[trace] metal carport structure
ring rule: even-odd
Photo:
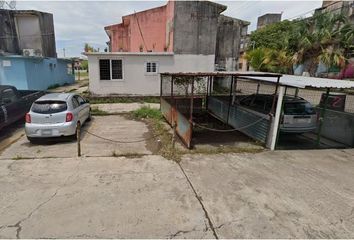
[[[192,73],[161,73],[161,110],[166,119],[172,126],[176,127],[176,133],[189,149],[191,144],[194,123],[193,115],[197,113],[204,108],[211,114],[234,128],[239,130],[250,137],[265,144],[271,150],[275,149],[279,132],[279,128],[280,118],[282,113],[283,99],[288,88],[292,88],[296,89],[295,94],[298,94],[299,89],[303,89],[307,88],[325,90],[328,97],[331,89],[350,89],[354,88],[354,82],[349,81],[318,78],[257,72],[214,72]],[[256,90],[258,94],[260,83],[274,86],[272,107],[267,117],[263,117],[254,112],[233,104],[237,93],[237,86],[243,81],[247,82],[251,81],[259,85]],[[228,96],[212,96],[214,84],[221,79],[227,79],[229,83],[229,91]],[[323,119],[327,105],[320,109],[319,127],[317,140],[321,139],[321,129],[323,126]],[[197,91],[195,86],[197,82],[204,82],[206,85],[206,92],[202,93]],[[176,83],[184,86],[184,93],[176,92]]]

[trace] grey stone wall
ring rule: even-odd
[[[241,20],[230,17],[224,16],[225,15],[220,15],[218,22],[217,38],[216,43],[215,62],[217,70],[233,71],[237,70],[237,63],[240,56],[240,46],[242,35],[242,30],[247,27],[249,23]]]
[[[16,27],[14,19],[13,14],[11,11],[0,9],[0,52],[18,53],[20,51],[19,49],[19,45],[17,39]]]
[[[42,53],[43,57],[56,57],[55,35],[54,31],[53,14],[29,10],[0,10],[0,52],[22,55],[22,50],[19,46],[19,41],[15,22],[16,20],[16,16],[27,15],[33,15],[38,17],[40,28],[41,36],[40,37],[42,49],[40,49]]]
[[[217,30],[218,30],[218,21],[220,13],[226,9],[226,6],[208,1],[175,1],[174,20],[174,38],[173,45],[174,53],[179,54],[199,54],[208,55],[215,54]]]
[[[257,23],[257,29],[261,28],[265,26],[276,22],[280,22],[281,20],[282,14],[280,13],[270,13],[259,17]]]

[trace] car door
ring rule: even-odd
[[[90,111],[88,102],[83,98],[81,96],[77,95],[77,99],[79,104],[80,105],[83,119],[82,122],[86,121],[89,116],[89,111]]]
[[[17,98],[16,94],[13,89],[9,88],[8,89],[4,89],[1,93],[2,98],[1,99],[1,103],[4,114],[5,124],[6,125],[10,124],[18,120],[22,117],[23,117],[17,102]]]
[[[77,99],[75,95],[74,95],[71,100],[73,109],[72,110],[73,113],[76,119],[76,120],[81,122],[80,106]]]

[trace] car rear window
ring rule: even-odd
[[[284,113],[288,115],[306,115],[313,114],[316,112],[310,103],[296,102],[294,103],[285,103],[284,108]]]
[[[62,101],[35,101],[33,105],[31,111],[32,109],[32,112],[43,114],[50,114],[62,112],[67,110],[67,106],[66,102]]]

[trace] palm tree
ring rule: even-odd
[[[249,63],[252,68],[256,71],[266,71],[266,64],[270,62],[269,61],[267,54],[267,49],[263,48],[257,48],[248,52],[247,52],[245,57]]]
[[[317,13],[311,18],[306,19],[297,22],[296,33],[297,33],[298,43],[297,50],[293,56],[294,63],[302,63],[309,62],[305,67],[305,71],[308,71],[312,77],[316,70],[318,63],[321,62],[328,67],[333,65],[343,67],[346,61],[346,51],[350,50],[352,47],[354,37],[353,28],[348,22],[347,18],[341,14],[338,15],[329,13]]]

